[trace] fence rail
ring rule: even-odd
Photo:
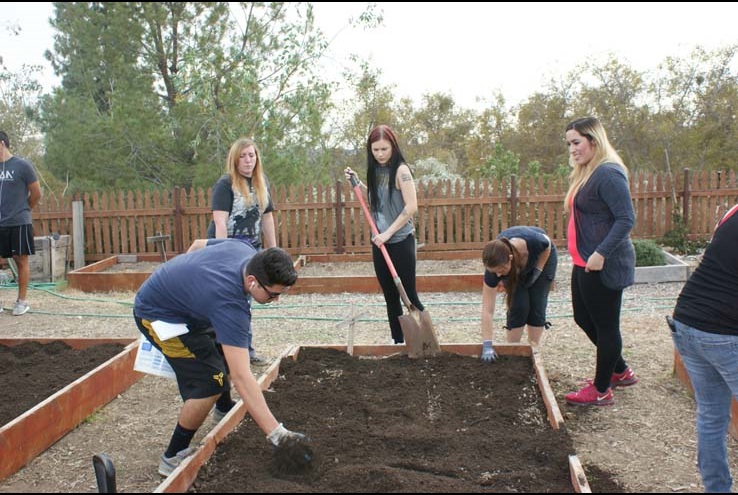
[[[479,250],[501,230],[513,225],[538,225],[545,229],[557,244],[565,244],[567,214],[562,206],[567,186],[566,181],[511,176],[510,180],[421,182],[418,186],[418,209],[416,224],[418,241],[426,252]],[[88,193],[74,199],[81,202],[84,215],[84,250],[86,264],[119,254],[152,254],[157,252],[157,245],[146,241],[148,237],[160,235],[170,236],[171,242],[165,246],[168,252],[182,253],[194,239],[205,237],[211,217],[211,190],[175,188],[171,191],[100,193]],[[371,252],[369,232],[359,203],[346,183],[338,182],[332,185],[304,185],[272,188],[278,244],[293,255],[342,254],[365,254]],[[685,222],[688,238],[692,240],[708,240],[716,222],[729,207],[738,202],[738,185],[735,172],[691,172],[687,169],[675,177],[662,173],[635,173],[631,175],[630,184],[636,218],[633,238],[659,239],[674,228],[672,215],[679,211]],[[73,234],[73,200],[46,198],[33,212],[35,235]]]

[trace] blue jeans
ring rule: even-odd
[[[698,330],[674,320],[675,328],[672,335],[675,346],[683,361],[693,387],[697,406],[698,466],[706,492],[730,492],[732,483],[727,456],[727,435],[731,413],[731,401],[734,396],[738,397],[738,336],[709,333]]]

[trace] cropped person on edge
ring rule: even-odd
[[[675,346],[681,357],[690,379],[697,404],[697,414],[696,418],[698,466],[706,492],[731,493],[732,479],[729,468],[726,438],[731,416],[731,401],[734,396],[738,400],[738,248],[738,205],[735,205],[719,222],[699,264],[686,282],[679,295],[670,325]]]
[[[493,362],[496,358],[492,340],[493,334],[492,325],[499,284],[506,293],[507,315],[506,325],[508,342],[520,342],[526,324],[528,329],[528,340],[531,345],[540,345],[544,330],[551,325],[546,319],[546,311],[549,293],[556,274],[557,262],[557,250],[542,228],[531,226],[515,226],[504,230],[484,247],[482,258],[485,268],[482,298],[481,330],[483,343],[481,360]]]
[[[387,250],[410,301],[421,312],[425,308],[420,301],[416,289],[416,247],[413,218],[417,210],[417,198],[415,185],[412,174],[402,154],[395,133],[386,125],[378,125],[370,131],[367,141],[367,185],[360,181],[360,186],[367,191],[370,210],[380,235],[372,237],[372,251],[374,268],[385,298],[392,339],[397,344],[404,343],[404,337],[398,317],[403,315],[403,308],[399,292],[379,247],[384,245]],[[348,167],[344,170],[347,180],[356,173]]]
[[[198,244],[203,247],[176,257],[165,263],[147,279],[136,294],[133,312],[137,327],[151,344],[162,352],[176,374],[179,391],[184,402],[168,447],[160,458],[159,473],[167,477],[182,461],[193,453],[190,442],[215,404],[227,412],[233,405],[230,395],[231,380],[248,408],[248,412],[274,446],[279,447],[293,441],[305,442],[304,435],[287,430],[271,413],[261,389],[250,368],[248,348],[251,313],[250,297],[263,304],[276,300],[296,282],[297,276],[290,257],[286,252],[276,247],[257,252],[253,247],[240,240],[223,239]],[[162,340],[156,331],[159,321],[180,327],[184,333]]]
[[[29,162],[10,153],[10,141],[6,131],[0,131],[0,159],[2,163],[0,173],[0,256],[13,259],[17,269],[18,295],[11,314],[17,317],[24,314],[30,309],[26,299],[28,286],[30,279],[30,255],[35,254],[34,233],[32,218],[32,210],[40,201],[42,194],[38,179],[33,167]],[[0,304],[0,312],[4,311]]]
[[[628,182],[628,172],[622,160],[610,143],[602,125],[595,117],[585,117],[567,124],[565,138],[569,149],[571,166],[570,183],[565,199],[565,207],[570,213],[567,231],[568,248],[573,264],[571,283],[573,313],[576,322],[596,347],[596,371],[594,379],[581,389],[565,396],[567,403],[574,405],[612,405],[614,401],[612,387],[633,385],[639,380],[622,357],[622,340],[620,328],[620,317],[623,290],[634,283],[635,271],[635,251],[629,235],[635,220]]]
[[[276,247],[276,232],[273,214],[274,208],[270,194],[268,181],[264,174],[260,154],[255,142],[247,138],[240,138],[232,144],[226,163],[226,173],[214,185],[212,193],[212,213],[213,219],[208,230],[208,238],[230,238],[245,239],[257,250],[262,249],[262,235],[264,248]],[[265,364],[266,360],[258,356],[253,346],[253,332],[249,329],[249,350],[251,362],[255,364]]]

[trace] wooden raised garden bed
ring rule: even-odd
[[[136,291],[150,275],[152,271],[136,271],[136,264],[140,262],[148,263],[162,261],[159,255],[116,255],[67,273],[68,287],[86,292]],[[291,289],[290,294],[304,294],[319,293],[323,294],[351,292],[360,293],[376,293],[381,291],[375,275],[367,276],[309,276],[299,277],[297,284]],[[481,290],[483,273],[481,269],[477,274],[454,274],[420,275],[416,278],[418,292],[477,292]],[[294,262],[297,269],[309,262],[324,262],[371,261],[371,255],[319,255],[299,258]],[[427,253],[426,256],[433,256],[437,259],[468,259],[482,256],[476,252],[451,252],[447,253]],[[112,270],[126,265],[132,268],[123,270]]]
[[[136,291],[150,275],[153,271],[114,271],[106,272],[106,270],[117,265],[121,266],[128,265],[135,269],[136,263],[143,262],[161,262],[161,256],[152,254],[153,255],[119,255],[110,257],[97,262],[72,271],[67,274],[68,287],[85,292],[135,291]]]
[[[73,429],[92,413],[116,397],[144,375],[132,370],[137,350],[137,340],[130,339],[0,339],[0,345],[12,347],[27,343],[34,342],[46,345],[55,342],[62,342],[74,349],[83,349],[106,344],[121,344],[126,346],[123,351],[90,371],[9,422],[0,427],[0,480],[7,478],[48,448],[67,433]]]
[[[249,484],[241,486],[243,490],[257,492],[279,487],[279,491],[332,491],[317,483],[346,482],[342,477],[352,471],[348,484],[356,483],[354,491],[406,491],[435,492],[444,484],[464,476],[469,467],[453,465],[449,457],[460,449],[482,459],[471,480],[460,480],[460,486],[476,486],[483,491],[493,491],[531,481],[553,471],[565,491],[591,492],[588,481],[563,427],[563,419],[550,386],[539,354],[528,345],[506,344],[495,346],[501,360],[497,363],[481,363],[477,358],[482,349],[480,344],[444,344],[440,355],[454,363],[463,362],[465,384],[449,384],[445,376],[433,375],[434,359],[412,361],[402,352],[404,347],[392,345],[362,345],[353,347],[353,357],[345,354],[347,347],[342,345],[294,347],[285,351],[260,379],[262,389],[275,389],[266,396],[277,418],[298,431],[296,415],[316,401],[324,403],[331,412],[312,422],[314,431],[320,425],[335,425],[335,436],[324,432],[322,448],[316,450],[320,462],[320,476],[309,480],[288,477],[287,481],[264,473],[271,451],[250,417],[243,421],[248,409],[241,401],[205,438],[194,455],[188,458],[157,488],[155,492],[186,492],[194,485],[197,491],[218,491],[207,486],[210,479],[238,483],[239,472],[209,473],[211,469],[234,469],[225,462],[232,458],[241,470],[248,471]],[[503,363],[531,359],[522,369],[533,369],[535,376],[525,375],[512,383],[507,381],[491,384],[505,369]],[[395,449],[391,458],[365,469],[351,465],[356,459],[384,446]],[[280,395],[280,388],[291,382],[298,383],[306,380],[310,383],[306,396]],[[505,453],[513,455],[515,468],[498,471],[492,468],[493,461]],[[375,377],[377,386],[356,385],[356,370],[347,371],[349,364],[362,367],[361,375]],[[566,448],[553,454],[543,438],[565,439]],[[516,439],[526,435],[536,447],[531,460]],[[511,402],[519,402],[515,411],[529,411],[530,415],[508,417],[502,410]],[[490,441],[491,448],[478,452],[476,447],[466,447],[466,441]],[[472,395],[471,401],[444,396],[449,390]],[[504,435],[488,436],[489,429],[501,423],[505,425]],[[410,387],[419,393],[421,400],[405,399]],[[358,403],[336,403],[338,395],[357,399]],[[458,423],[458,430],[439,427],[442,416],[444,422]],[[508,389],[506,399],[485,388]],[[228,457],[230,446],[246,451],[241,455]],[[430,479],[428,484],[412,485],[410,479]],[[326,359],[327,353],[337,351],[344,358]],[[379,418],[395,423],[388,427],[368,426],[381,424]],[[358,392],[345,394],[344,387],[358,387]],[[317,355],[311,360],[299,363],[303,355]],[[353,476],[371,478],[371,486]],[[290,369],[305,364],[295,376]],[[393,371],[391,376],[383,375],[391,363]],[[381,401],[372,396],[379,391],[384,395]],[[349,432],[358,433],[358,438],[346,438]],[[257,477],[269,486],[258,485]],[[216,456],[211,465],[206,464],[212,456]],[[332,451],[338,443],[339,454]],[[478,371],[467,375],[466,369]],[[449,443],[454,437],[455,449]]]

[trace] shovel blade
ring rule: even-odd
[[[430,315],[427,311],[412,310],[410,314],[399,316],[399,322],[402,329],[406,344],[409,358],[429,357],[433,357],[440,352],[440,347],[437,337]]]

